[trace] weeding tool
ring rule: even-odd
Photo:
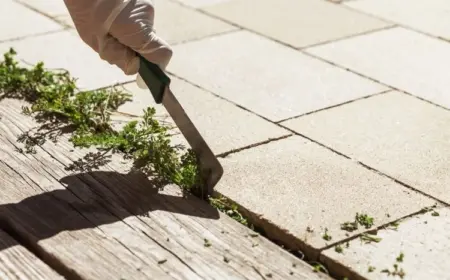
[[[156,103],[160,104],[162,103],[189,144],[199,160],[200,169],[202,176],[205,180],[205,185],[206,189],[203,190],[203,194],[210,195],[213,193],[213,189],[223,175],[223,167],[205,141],[195,126],[185,112],[183,108],[171,91],[170,86],[171,79],[157,66],[138,54],[140,58],[140,63],[139,74],[152,94]]]

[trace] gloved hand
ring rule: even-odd
[[[98,53],[100,57],[110,63],[119,67],[125,74],[130,75],[136,74],[139,69],[139,60],[135,53],[137,52],[151,62],[158,65],[164,71],[172,56],[172,51],[169,45],[155,34],[154,26],[154,4],[145,0],[64,0],[78,33],[82,40]]]

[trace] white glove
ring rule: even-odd
[[[135,53],[138,52],[149,61],[157,65],[164,71],[172,56],[172,51],[169,45],[160,38],[156,36],[153,26],[154,22],[154,4],[145,0],[64,0],[79,35],[84,42],[97,52],[102,59],[110,63],[119,67],[125,74],[130,75],[136,74],[139,69],[139,60]]]

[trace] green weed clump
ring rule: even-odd
[[[126,92],[113,88],[79,92],[75,81],[67,71],[49,71],[44,68],[44,63],[40,62],[29,68],[22,67],[15,58],[16,52],[11,48],[4,56],[4,60],[0,62],[0,100],[7,98],[26,100],[30,106],[23,107],[23,113],[32,117],[40,124],[40,128],[35,133],[30,131],[20,136],[18,140],[26,145],[24,152],[33,153],[36,146],[42,145],[46,140],[56,141],[60,135],[70,132],[69,140],[75,147],[88,148],[93,147],[105,154],[110,152],[123,154],[124,159],[132,160],[134,169],[139,170],[165,184],[171,183],[179,186],[184,190],[201,196],[202,182],[197,159],[192,151],[171,144],[168,126],[163,125],[155,119],[155,109],[151,107],[147,108],[141,120],[129,122],[120,129],[114,129],[111,120],[111,114],[117,110],[121,105],[131,100],[131,96]]]

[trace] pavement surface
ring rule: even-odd
[[[216,189],[254,216],[255,222],[282,243],[297,247],[310,257],[320,260],[333,274],[355,279],[450,279],[450,208],[450,41],[450,2],[446,0],[360,0],[338,1],[314,0],[156,0],[156,31],[174,47],[174,56],[167,69],[173,80],[172,89],[223,164],[226,174]],[[151,94],[136,87],[134,79],[103,61],[79,39],[62,0],[1,0],[0,5],[0,52],[15,48],[20,58],[29,63],[44,61],[48,67],[68,69],[83,89],[93,89],[120,83],[135,96],[135,100],[121,108],[121,112],[139,115],[145,107],[155,106]],[[372,226],[360,225],[353,230],[343,230],[341,225],[365,214],[374,221]],[[164,109],[156,105],[158,112],[164,113]]]

